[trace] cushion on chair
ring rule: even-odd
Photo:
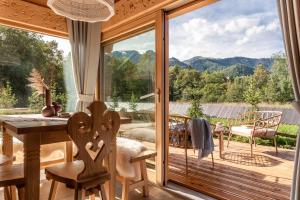
[[[241,125],[243,126],[232,126],[231,129],[231,133],[235,135],[246,136],[244,137],[249,137],[253,135],[255,137],[273,137],[276,133],[277,132],[273,129],[269,128],[264,128],[256,129],[253,133],[253,127],[249,126]]]
[[[56,165],[51,167],[47,167],[45,170],[46,175],[47,179],[52,179],[56,181],[65,183],[69,186],[74,188],[76,184],[79,184],[85,181],[86,183],[86,180],[77,180],[78,174],[82,172],[84,168],[84,164],[83,161],[77,160],[78,161],[69,162],[61,164]],[[97,179],[98,183],[100,179],[104,182],[110,179],[110,175],[108,172],[104,172],[90,179],[93,181],[92,179]]]

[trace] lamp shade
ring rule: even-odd
[[[56,14],[61,15],[73,20],[91,22],[106,21],[108,20],[115,14],[114,9],[114,0],[47,0],[47,4]]]

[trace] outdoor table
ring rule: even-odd
[[[25,200],[38,200],[40,193],[40,145],[62,142],[66,142],[65,155],[66,161],[68,162],[72,161],[72,143],[67,134],[67,118],[49,117],[44,117],[38,113],[33,115],[4,115],[0,116],[0,124],[3,130],[3,154],[12,157],[13,155],[13,142],[12,138],[15,137],[24,143],[24,167],[25,189]],[[116,151],[116,141],[114,141],[112,145],[112,150],[107,159],[108,168],[111,174],[111,179],[109,182],[109,191],[106,192],[109,194],[109,199],[114,199],[115,195]],[[126,118],[121,118],[121,122],[127,123],[128,119]]]

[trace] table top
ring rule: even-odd
[[[0,115],[0,124],[6,128],[16,133],[17,134],[23,134],[37,132],[43,132],[47,131],[47,132],[68,130],[67,129],[67,124],[68,118],[50,117],[44,117],[40,114],[27,114],[23,115]],[[121,123],[129,123],[130,119],[129,118],[121,117]]]

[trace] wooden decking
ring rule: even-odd
[[[279,149],[279,153],[277,157],[275,154],[275,148],[257,145],[254,149],[254,158],[250,157],[250,145],[245,143],[231,142],[228,150],[225,146],[224,159],[219,159],[218,147],[215,147],[214,158],[215,156],[215,167],[212,166],[211,158],[209,157],[199,161],[193,150],[188,150],[188,175],[185,174],[185,166],[184,149],[172,147],[169,148],[169,179],[190,188],[218,199],[237,200],[271,200],[275,199],[282,200],[288,200],[290,192],[293,167],[294,150]],[[215,144],[219,145],[216,139]]]

